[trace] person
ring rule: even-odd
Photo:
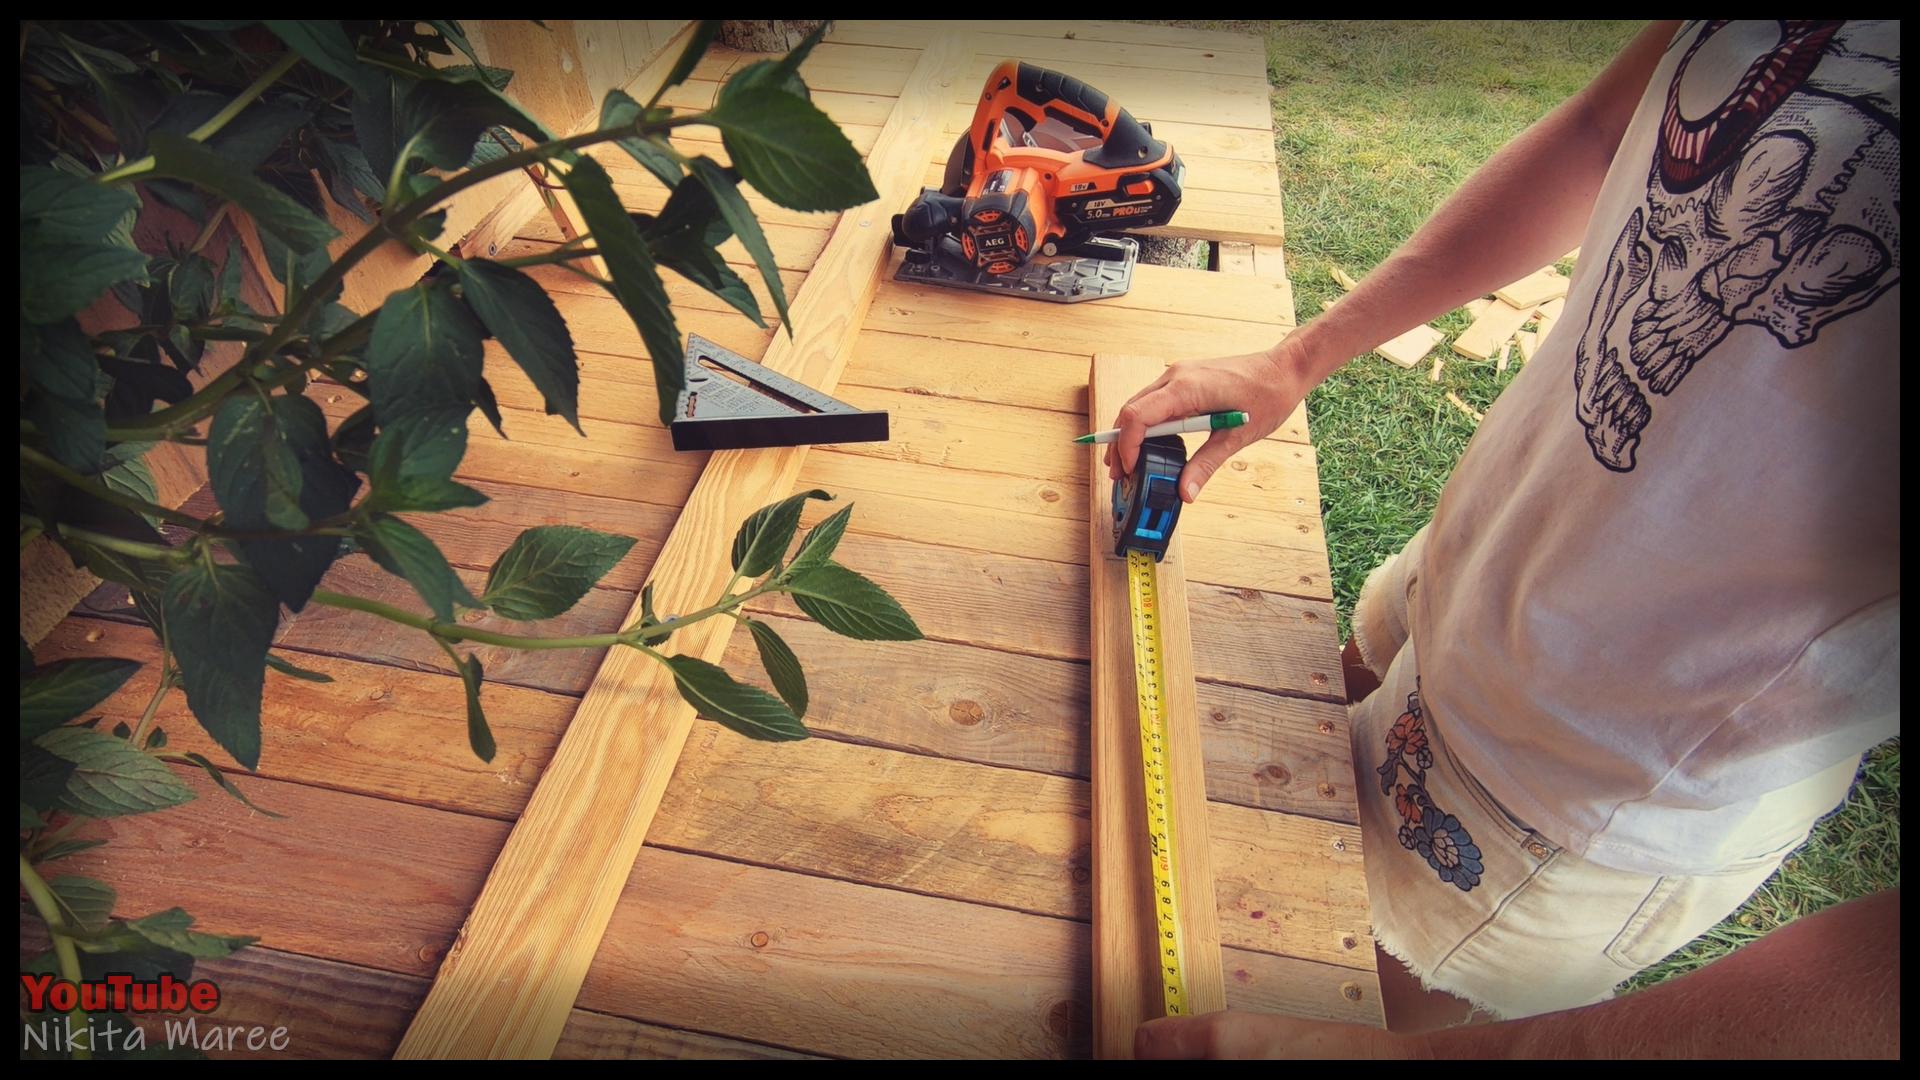
[[[1388,1031],[1232,1013],[1143,1025],[1137,1046],[1144,1056],[1898,1054],[1898,891],[1828,909],[1681,979],[1616,1000],[1613,989],[1732,913],[1847,794],[1863,752],[1898,732],[1900,147],[1898,22],[1665,22],[1648,27],[1592,82],[1501,150],[1339,304],[1261,354],[1178,362],[1121,408],[1106,463],[1115,476],[1134,466],[1145,426],[1201,413],[1243,409],[1250,423],[1214,433],[1185,466],[1180,494],[1191,503],[1232,454],[1272,432],[1320,381],[1351,357],[1579,249],[1560,324],[1490,408],[1423,528],[1362,587],[1345,656],[1366,868]]]

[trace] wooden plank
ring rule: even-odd
[[[938,25],[978,32],[995,32],[1024,37],[1113,42],[1153,45],[1162,44],[1264,55],[1264,42],[1257,36],[1228,32],[1131,23],[1089,20],[955,20]]]
[[[1540,336],[1537,331],[1523,331],[1517,333],[1515,338],[1521,358],[1523,362],[1531,361],[1538,347]]]
[[[1566,298],[1562,297],[1548,301],[1536,310],[1536,345],[1544,344],[1564,310]]]
[[[1426,324],[1419,324],[1373,350],[1386,359],[1404,368],[1413,368],[1446,336],[1442,332]]]
[[[1217,272],[1249,276],[1255,273],[1254,251],[1252,243],[1224,241],[1215,246],[1217,265]]]
[[[1570,282],[1567,276],[1560,274],[1552,265],[1541,269],[1495,291],[1495,298],[1521,309],[1533,309],[1550,300],[1566,296]]]
[[[1474,359],[1487,360],[1510,339],[1531,316],[1531,310],[1518,308],[1495,299],[1451,345],[1454,351]]]
[[[1265,78],[1265,57],[1261,53],[1237,48],[1229,50],[1164,43],[1131,43],[1060,37],[1040,37],[1010,33],[975,32],[981,50],[1050,67],[1084,61],[1121,65],[1135,68],[1176,71],[1199,70],[1250,77]],[[842,43],[918,49],[931,37],[930,23],[836,21],[827,39],[829,44]]]
[[[400,1049],[401,1056],[540,1056],[551,1052],[610,917],[622,876],[632,866],[694,718],[666,669],[633,652],[612,653],[543,778]],[[880,200],[844,214],[791,310],[798,338],[778,337],[767,354],[766,366],[831,393],[871,302],[890,241],[885,215],[915,191],[939,103],[956,82],[967,43],[960,39],[935,44],[923,53],[868,163]],[[712,457],[650,577],[666,610],[694,610],[724,586],[732,571],[719,557],[739,523],[752,510],[790,491],[806,452],[801,447],[769,451],[722,452]],[[718,660],[733,624],[713,619],[684,631],[677,646],[685,653]],[[515,999],[502,1001],[494,989],[502,979],[519,980]]]
[[[1098,465],[1099,448],[1090,448],[1089,556],[1092,639],[1093,933],[1094,1047],[1097,1058],[1131,1058],[1135,1028],[1144,1020],[1164,1014],[1151,883],[1154,859],[1148,850],[1126,564],[1112,555],[1112,488]],[[1180,535],[1176,533],[1158,570],[1163,685],[1176,888],[1189,1008],[1198,1015],[1226,1007],[1220,955],[1220,928],[1214,906],[1199,899],[1215,895],[1194,695],[1193,654]],[[1090,424],[1117,411],[1128,396],[1157,376],[1162,365],[1151,359],[1102,354],[1094,358],[1090,378]]]

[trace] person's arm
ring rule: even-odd
[[[1592,1006],[1520,1020],[1408,1036],[1352,1025],[1229,1012],[1194,1018],[1149,1021],[1136,1034],[1136,1056],[1155,1058],[1835,1058],[1898,1058],[1900,1054],[1899,891],[1895,889],[1837,906],[1796,921],[1699,970],[1649,989]]]
[[[1186,465],[1180,492],[1189,503],[1230,455],[1273,432],[1314,386],[1349,359],[1553,261],[1578,244],[1619,142],[1677,23],[1657,23],[1647,28],[1590,84],[1504,146],[1434,213],[1418,231],[1333,308],[1266,352],[1176,364],[1122,407],[1115,424],[1122,433],[1106,454],[1111,476],[1132,468],[1147,426],[1172,419],[1237,408],[1249,412],[1249,424],[1216,432]]]

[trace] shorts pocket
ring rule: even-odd
[[[1655,879],[1648,894],[1605,950],[1607,957],[1632,973],[1653,965],[1682,948],[1738,909],[1773,874],[1786,850],[1758,866],[1749,864],[1736,871],[1694,876],[1670,875]]]

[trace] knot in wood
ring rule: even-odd
[[[983,707],[977,702],[967,699],[961,699],[952,703],[949,709],[950,718],[956,723],[965,726],[973,726],[982,722],[986,715]]]

